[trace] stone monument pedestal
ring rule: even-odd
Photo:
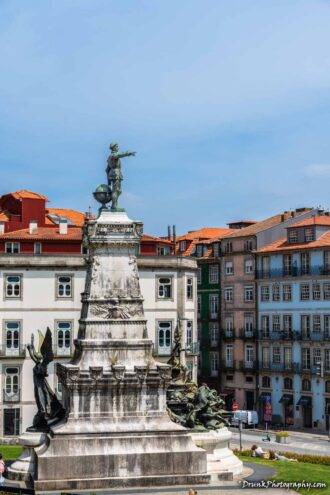
[[[56,371],[63,390],[63,404],[67,412],[66,419],[33,441],[43,441],[42,445],[31,443],[31,437],[24,436],[20,441],[32,451],[24,462],[24,455],[10,467],[9,477],[14,480],[33,479],[36,491],[67,490],[90,490],[103,488],[174,485],[190,485],[208,483],[206,451],[195,445],[188,430],[170,420],[166,407],[166,389],[171,377],[171,366],[156,362],[152,356],[153,341],[148,337],[136,261],[142,225],[129,219],[125,212],[102,211],[98,219],[88,222],[86,229],[89,253],[88,266],[79,330],[73,360],[68,364],[57,364]]]
[[[191,434],[194,442],[197,446],[204,449],[207,454],[207,473],[212,475],[217,474],[221,475],[226,474],[233,476],[240,475],[243,471],[243,462],[235,456],[233,452],[229,447],[229,442],[232,436],[232,434],[226,426],[218,430],[212,430],[205,432],[194,432]]]

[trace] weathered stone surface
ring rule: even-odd
[[[80,324],[74,356],[70,364],[57,364],[57,374],[62,385],[64,405],[68,412],[66,420],[53,428],[41,450],[35,452],[36,459],[34,476],[36,490],[89,489],[108,487],[208,483],[206,452],[194,444],[188,431],[170,420],[166,408],[166,388],[171,376],[169,365],[156,362],[152,356],[152,341],[148,337],[136,261],[142,225],[129,219],[125,212],[115,212],[103,211],[98,219],[89,223],[87,228],[89,260]]]

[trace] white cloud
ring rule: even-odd
[[[313,178],[321,178],[330,177],[330,164],[310,164],[304,168],[304,172],[306,176]]]

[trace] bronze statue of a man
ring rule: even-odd
[[[111,143],[110,148],[111,152],[108,158],[107,163],[106,171],[108,182],[109,187],[111,191],[111,211],[121,211],[118,207],[118,198],[122,192],[121,183],[123,179],[121,167],[121,158],[132,156],[135,156],[136,152],[129,152],[131,151],[120,153],[119,151],[119,147],[117,143]]]

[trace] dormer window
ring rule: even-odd
[[[229,241],[224,244],[224,249],[225,253],[231,253],[233,250],[232,242],[230,241]]]
[[[199,244],[198,246],[197,244],[196,253],[197,257],[202,257],[203,255],[203,245]]]
[[[312,228],[306,228],[304,234],[305,232],[305,242],[310,242],[315,240],[314,229]]]
[[[295,229],[290,229],[288,235],[288,242],[291,243],[297,243],[298,241],[298,231]]]
[[[7,255],[8,254],[16,254],[20,253],[20,243],[18,242],[6,242],[5,247]]]
[[[246,241],[244,245],[244,250],[247,251],[252,251],[253,249],[253,241],[254,240],[250,239]]]
[[[187,244],[185,240],[181,241],[180,242],[180,251],[183,252],[185,251],[187,246],[186,246]]]

